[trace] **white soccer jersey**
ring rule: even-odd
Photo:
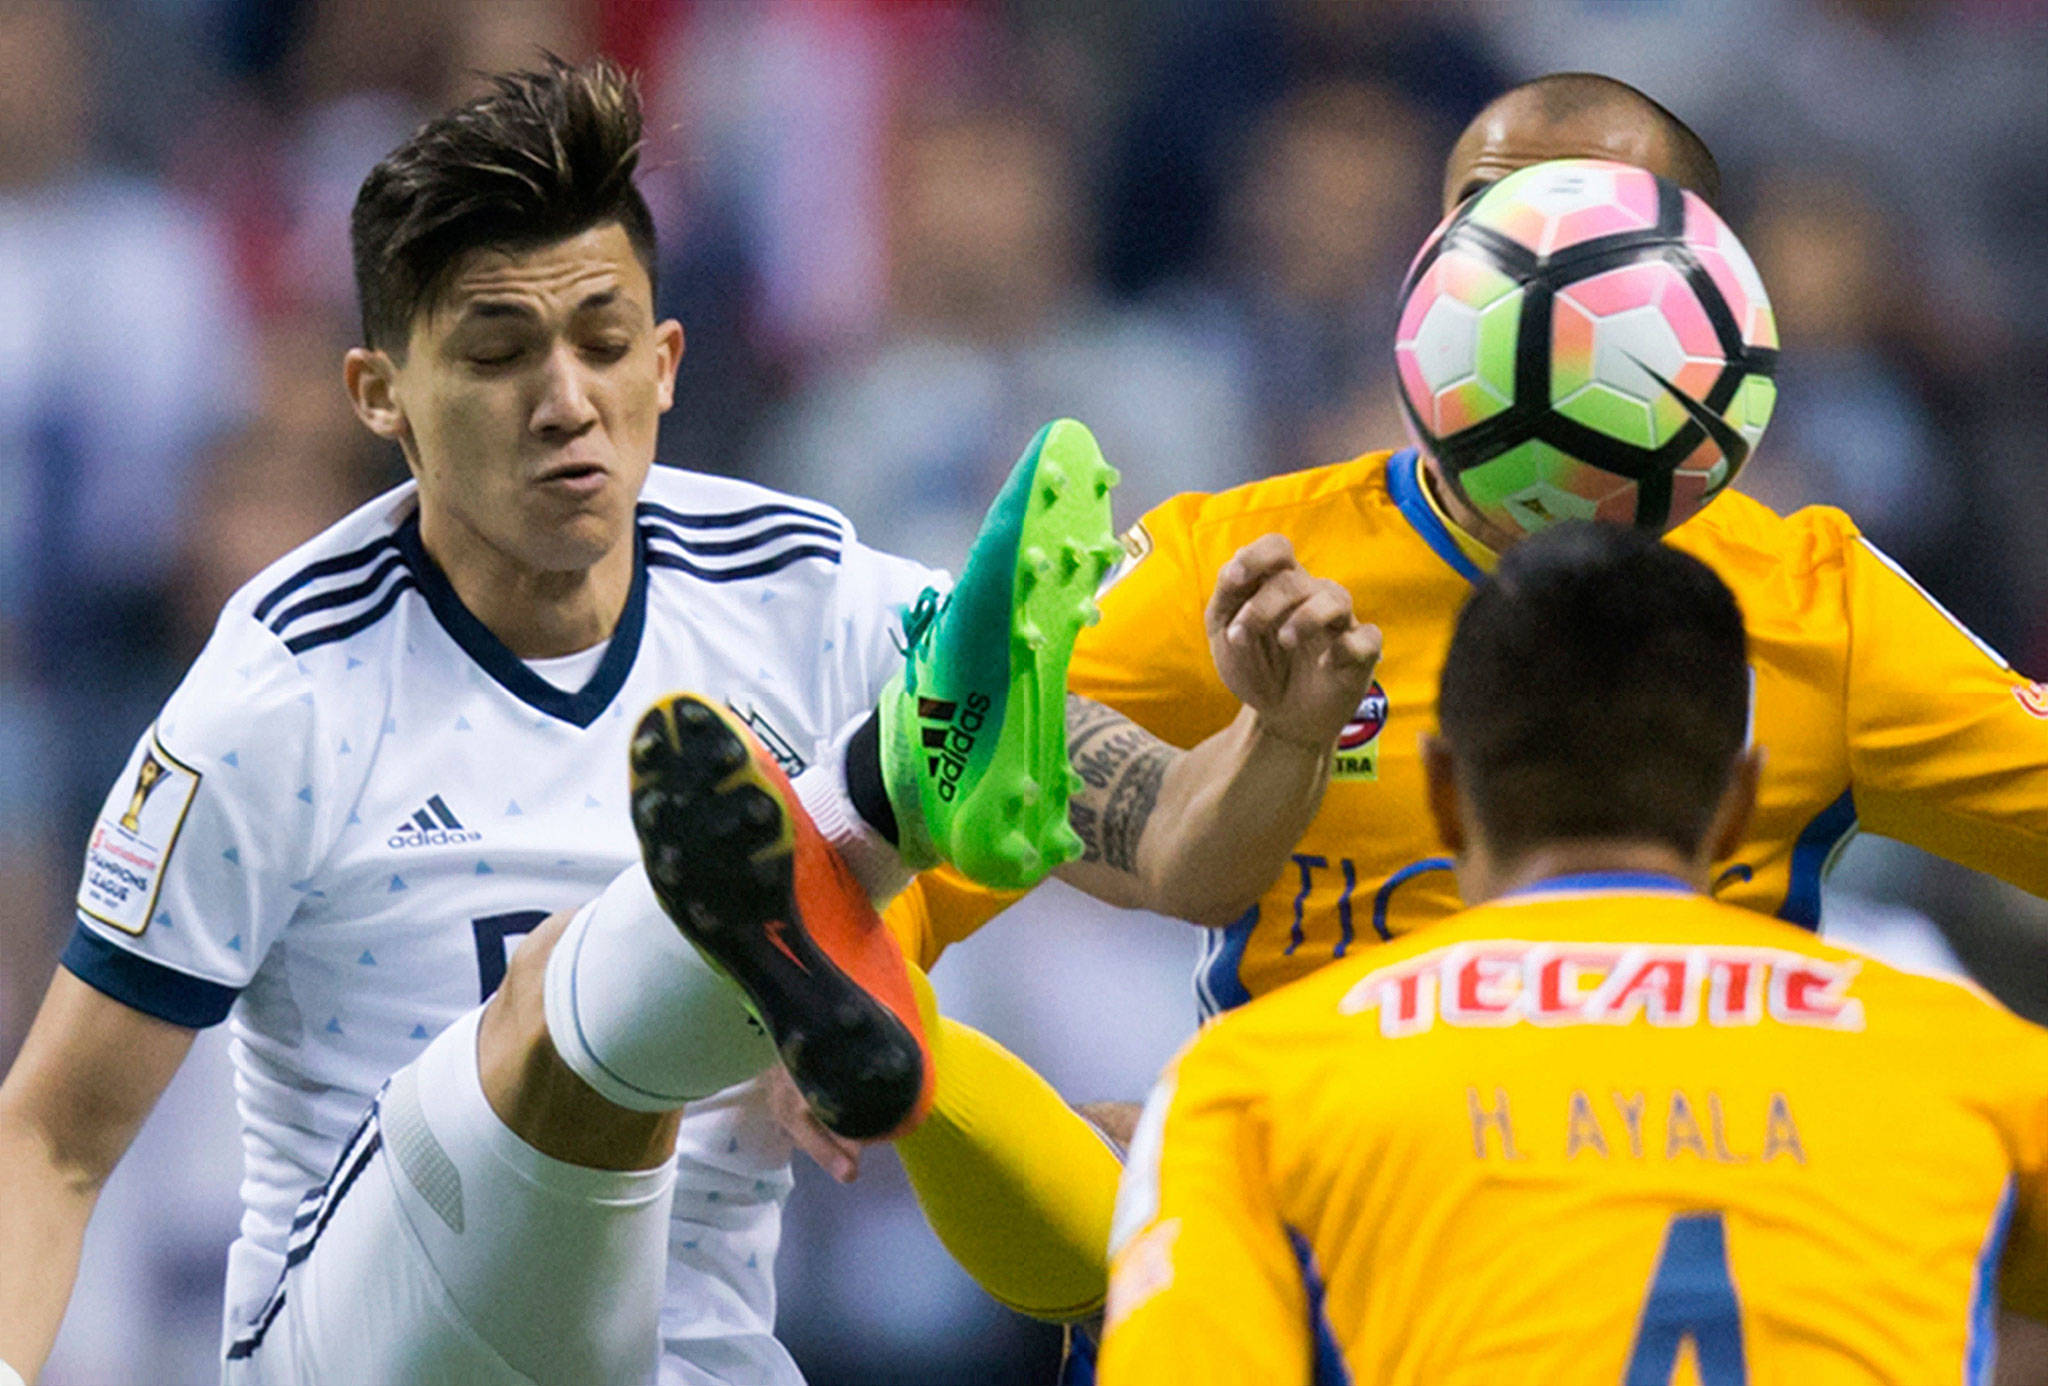
[[[574,693],[548,685],[470,615],[420,544],[411,484],[380,497],[266,570],[228,602],[210,641],[136,749],[91,835],[66,968],[136,1009],[194,1028],[230,1018],[245,1155],[241,1234],[230,1253],[226,1315],[230,1337],[249,1321],[276,1282],[295,1203],[323,1177],[378,1086],[502,980],[509,947],[550,913],[588,900],[639,855],[627,805],[627,745],[640,713],[659,695],[685,687],[729,702],[791,768],[875,698],[901,661],[901,611],[941,575],[859,545],[837,511],[732,480],[656,467],[638,505],[639,564],[622,619],[594,674]],[[673,1285],[663,1331],[675,1344],[716,1327],[728,1292],[773,1316],[767,1254],[728,1266],[693,1230],[735,1224],[736,1205],[762,1204],[768,1256],[788,1181],[788,1146],[749,1089],[691,1108],[682,1126],[674,1280],[714,1275],[728,1282],[707,1298]]]

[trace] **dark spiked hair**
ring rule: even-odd
[[[1691,855],[1704,841],[1745,742],[1750,702],[1744,624],[1734,595],[1707,565],[1628,526],[1573,521],[1550,527],[1514,545],[1468,601],[1457,623],[1442,674],[1438,721],[1456,763],[1459,782],[1492,849],[1506,859],[1550,843],[1595,840],[1656,841]]]
[[[426,123],[371,171],[358,193],[351,220],[353,264],[365,339],[369,346],[403,352],[415,314],[432,303],[452,269],[467,252],[486,247],[522,249],[557,241],[612,221],[622,226],[652,281],[656,262],[655,230],[647,205],[632,181],[643,132],[640,99],[632,78],[607,59],[575,67],[550,54],[540,69],[493,76],[490,91]]]

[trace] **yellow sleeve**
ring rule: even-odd
[[[1308,1289],[1276,1204],[1269,1173],[1264,1104],[1245,1069],[1218,1039],[1227,1023],[1202,1034],[1154,1091],[1134,1138],[1118,1199],[1113,1228],[1109,1301],[1098,1379],[1102,1386],[1200,1386],[1204,1383],[1308,1383],[1311,1365]]]
[[[1216,676],[1203,618],[1215,574],[1198,559],[1191,524],[1205,497],[1189,494],[1169,500],[1148,514],[1125,535],[1126,560],[1114,571],[1099,598],[1102,620],[1080,634],[1069,669],[1069,690],[1115,708],[1163,740],[1183,748],[1191,747],[1228,723],[1239,707]]]
[[[2032,1024],[2010,1017],[2001,1017],[2022,1034],[1991,1039],[1986,1048],[1997,1054],[1996,1066],[2010,1074],[2008,1099],[2000,1104],[2006,1142],[2013,1168],[2012,1205],[1999,1272],[1999,1295],[2003,1308],[2036,1320],[2048,1321],[2048,1036]]]
[[[1854,802],[1861,826],[2005,880],[2037,895],[2048,896],[2048,690],[2027,680],[1944,610],[1887,556],[1852,530],[1843,541],[1843,577],[1850,630],[1846,718]]]

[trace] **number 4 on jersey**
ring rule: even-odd
[[[1624,1379],[1625,1386],[1671,1386],[1682,1346],[1688,1337],[1693,1343],[1700,1386],[1746,1386],[1747,1379],[1739,1305],[1728,1266],[1723,1218],[1718,1212],[1677,1215],[1669,1224]]]

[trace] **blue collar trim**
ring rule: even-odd
[[[1501,898],[1513,898],[1532,894],[1606,892],[1618,891],[1699,894],[1695,887],[1678,877],[1659,872],[1608,871],[1571,873],[1548,878],[1520,887]]]
[[[1484,574],[1464,553],[1453,536],[1439,518],[1423,491],[1418,450],[1410,448],[1396,454],[1386,463],[1389,489],[1401,513],[1436,554],[1463,578],[1476,585],[1483,580]]]
[[[562,691],[536,674],[465,607],[443,572],[423,548],[416,510],[396,532],[395,539],[433,615],[452,639],[481,668],[510,693],[542,713],[585,729],[607,709],[623,686],[635,662],[645,623],[647,576],[645,541],[636,531],[634,573],[627,600],[604,657],[585,685],[574,693]]]

